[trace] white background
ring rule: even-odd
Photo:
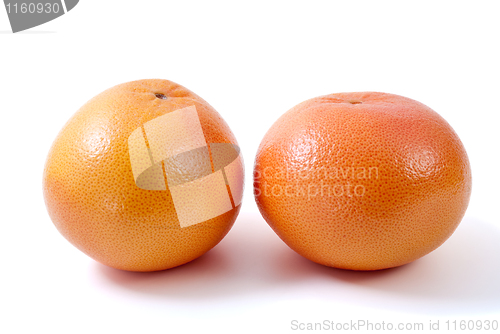
[[[445,332],[447,320],[500,320],[500,221],[498,216],[500,177],[499,141],[500,85],[500,7],[496,1],[229,1],[114,1],[83,0],[69,13],[53,21],[18,34],[12,34],[4,8],[0,8],[0,54],[1,170],[0,279],[0,333],[193,333],[200,332],[237,333],[292,333],[292,319],[301,322],[346,322],[364,320],[376,323],[423,322],[427,330],[431,321],[440,321],[440,330]],[[299,256],[284,245],[261,218],[253,200],[251,173],[254,156],[261,138],[279,116],[303,100],[328,93],[371,90],[400,94],[420,101],[437,111],[453,126],[467,149],[473,170],[473,193],[468,211],[457,231],[442,247],[416,262],[396,269],[374,272],[352,272],[319,266]],[[43,166],[50,145],[65,122],[86,101],[107,88],[123,82],[146,78],[163,78],[177,82],[203,97],[221,114],[235,133],[243,152],[247,174],[242,212],[228,236],[210,252],[185,266],[163,272],[144,274],[117,271],[95,262],[68,243],[54,228],[44,206],[41,184]]]

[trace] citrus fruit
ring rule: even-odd
[[[184,87],[169,81],[156,79],[128,82],[106,90],[89,101],[68,121],[55,140],[49,152],[43,175],[43,192],[49,215],[60,233],[76,247],[97,261],[115,268],[132,271],[156,271],[178,266],[199,257],[217,244],[230,230],[240,210],[243,186],[243,163],[235,137],[220,115],[204,100]]]
[[[454,232],[466,211],[471,191],[471,173],[467,154],[458,136],[443,118],[427,106],[411,99],[392,94],[373,92],[331,94],[311,99],[297,105],[279,118],[266,134],[258,148],[254,170],[254,193],[260,212],[271,227],[286,244],[301,255],[317,263],[339,268],[357,270],[375,270],[399,266],[415,260],[437,248]]]

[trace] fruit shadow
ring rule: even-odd
[[[201,257],[185,265],[159,272],[147,273],[134,273],[117,270],[95,263],[95,272],[102,284],[157,299],[176,299],[212,302],[216,300],[232,298],[259,298],[259,295],[285,299],[292,297],[314,298],[322,302],[345,303],[395,311],[438,315],[470,314],[494,312],[500,309],[500,251],[500,229],[490,224],[471,218],[465,218],[453,236],[442,246],[427,256],[410,264],[396,268],[369,272],[360,272],[330,268],[311,262],[292,251],[277,237],[259,215],[242,213],[231,231],[221,243]]]
[[[470,217],[466,217],[452,236],[440,247],[426,256],[412,263],[399,267],[385,270],[361,272],[328,268],[313,263],[309,266],[319,266],[313,271],[320,272],[323,277],[331,277],[345,286],[343,298],[347,301],[384,309],[432,315],[483,314],[500,310],[500,227]],[[327,292],[322,298],[335,297]]]
[[[255,295],[268,293],[270,289],[280,289],[291,284],[303,275],[297,276],[297,267],[293,262],[297,259],[303,259],[287,247],[274,233],[259,215],[242,213],[238,218],[235,225],[224,239],[214,248],[202,256],[188,263],[181,266],[162,271],[146,273],[139,273],[117,270],[97,263],[93,263],[93,270],[100,282],[109,285],[118,286],[130,291],[158,298],[172,298],[214,301],[214,299],[240,297],[244,295]]]

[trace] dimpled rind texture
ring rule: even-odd
[[[264,218],[281,239],[296,252],[317,263],[338,268],[357,270],[375,270],[399,266],[416,260],[440,246],[456,229],[467,208],[471,192],[471,170],[466,152],[456,133],[442,117],[425,105],[405,97],[384,93],[364,92],[334,94],[313,98],[294,107],[277,120],[264,137],[257,152],[254,169],[254,191],[257,204]]]
[[[129,82],[110,88],[89,101],[68,121],[55,140],[49,152],[43,175],[43,192],[49,215],[56,227],[64,237],[79,249],[97,261],[114,268],[132,271],[157,271],[181,265],[202,255],[216,245],[230,230],[240,210],[240,205],[212,219],[187,227],[181,227],[169,189],[163,190],[150,190],[142,189],[136,185],[131,165],[128,142],[132,132],[148,122],[168,113],[191,106],[195,107],[207,143],[225,143],[237,145],[237,141],[228,126],[218,113],[204,100],[184,87],[166,80],[153,79]]]

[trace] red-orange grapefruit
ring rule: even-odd
[[[333,267],[357,270],[375,270],[403,265],[421,257],[440,246],[456,229],[466,210],[471,192],[471,172],[466,152],[459,138],[450,125],[438,114],[422,103],[397,95],[373,92],[334,94],[313,98],[294,107],[277,120],[262,140],[255,159],[254,180],[255,198],[263,217],[283,241],[298,253],[315,262]]]

